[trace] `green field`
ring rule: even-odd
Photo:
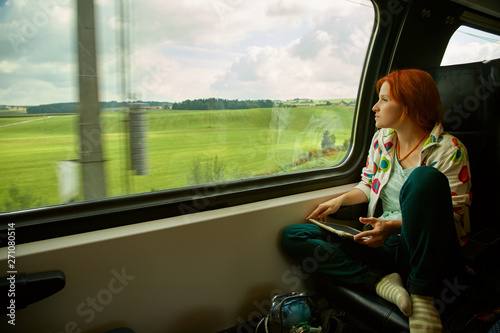
[[[148,150],[150,171],[146,176],[135,176],[127,169],[126,113],[103,111],[101,125],[103,133],[107,192],[109,197],[176,188],[214,181],[225,181],[334,165],[341,161],[345,154],[343,147],[350,139],[354,108],[346,106],[318,106],[314,107],[203,111],[176,111],[166,110],[149,112]],[[60,204],[56,163],[61,160],[78,160],[78,115],[11,115],[3,117],[0,113],[0,150],[1,154],[0,173],[0,212],[42,206]],[[325,131],[333,132],[336,149],[327,156],[323,156],[321,144]],[[84,200],[81,196],[76,200]]]

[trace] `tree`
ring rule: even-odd
[[[334,136],[333,132],[331,136],[330,133],[328,130],[323,133],[323,138],[321,143],[322,149],[334,148],[334,143],[335,145],[334,139],[335,141],[335,134]],[[332,137],[333,135],[333,139],[332,141]]]

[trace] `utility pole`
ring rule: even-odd
[[[79,125],[80,147],[80,161],[82,169],[82,178],[84,199],[88,200],[101,199],[106,197],[106,181],[104,169],[104,164],[102,144],[102,133],[100,123],[100,107],[98,95],[98,84],[96,58],[94,12],[94,4],[93,0],[77,0],[78,42],[79,84]]]

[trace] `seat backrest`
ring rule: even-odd
[[[463,142],[467,149],[470,159],[473,203],[470,211],[472,232],[474,233],[493,225],[496,214],[495,205],[499,198],[499,193],[493,187],[496,168],[500,161],[500,59],[490,61],[439,67],[427,70],[433,77],[438,87],[443,105],[443,126],[447,132],[456,136]]]

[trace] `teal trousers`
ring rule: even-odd
[[[305,270],[325,277],[333,283],[349,287],[360,288],[373,291],[376,284],[383,276],[397,271],[406,282],[408,291],[415,294],[433,296],[441,289],[446,279],[453,279],[461,275],[465,268],[460,252],[460,245],[456,234],[450,188],[446,176],[433,167],[422,166],[415,169],[404,184],[399,195],[402,217],[402,227],[401,234],[391,235],[383,246],[375,248],[340,238],[313,224],[301,224],[288,226],[284,229],[281,240],[282,247],[286,253],[300,263]]]

